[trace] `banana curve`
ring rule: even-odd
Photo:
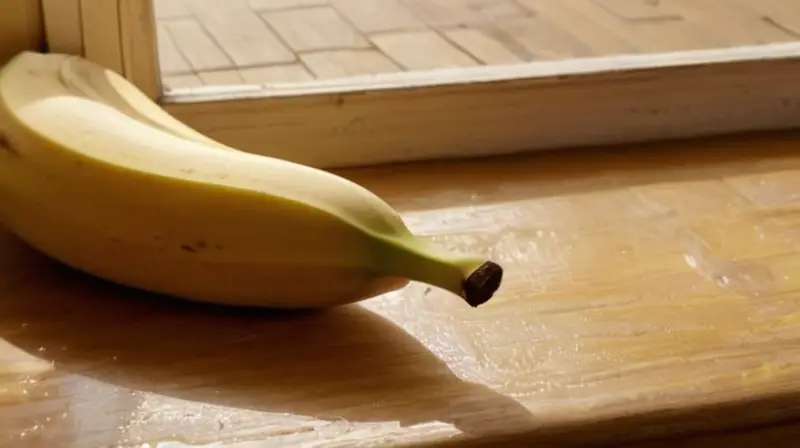
[[[318,169],[231,149],[203,137],[184,125],[163,124],[165,115],[146,112],[156,105],[128,84],[88,82],[103,71],[89,65],[68,69],[64,59],[54,55],[22,54],[0,71],[1,133],[8,140],[0,160],[0,194],[17,198],[13,206],[3,206],[3,217],[15,232],[61,262],[119,283],[196,300],[250,302],[281,306],[325,306],[362,298],[404,284],[409,278],[440,286],[466,298],[473,307],[488,299],[499,286],[502,271],[493,263],[444,251],[411,234],[393,208],[368,190],[352,182]],[[290,287],[280,286],[275,271],[298,280]],[[327,291],[315,290],[308,279],[326,279]],[[173,275],[160,278],[152,266],[158,266]],[[124,254],[126,259],[99,263],[117,254]],[[226,250],[205,250],[219,245],[224,241]],[[271,287],[268,299],[258,296]],[[49,201],[46,207],[36,207],[36,202]],[[80,59],[70,59],[76,64],[90,64]],[[165,200],[169,205],[160,205],[154,198]],[[157,235],[163,243],[149,241]]]

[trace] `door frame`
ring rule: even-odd
[[[42,0],[45,17],[69,17],[53,26],[45,19],[48,41],[54,51],[78,54],[124,75],[175,117],[215,140],[246,151],[279,157],[324,168],[344,167],[443,158],[472,157],[571,147],[634,143],[744,132],[788,129],[800,126],[800,42],[693,51],[538,62],[517,65],[400,73],[293,84],[227,86],[178,89],[163,95],[160,81],[154,8],[151,0]]]
[[[51,52],[80,55],[109,69],[122,74],[151,98],[158,101],[162,90],[158,63],[157,42],[155,23],[154,4],[149,0],[41,0],[48,47]]]
[[[42,9],[39,0],[0,0],[0,65],[21,51],[30,50],[38,51],[45,48],[44,26],[42,19]]]

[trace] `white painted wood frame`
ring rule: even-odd
[[[455,158],[590,145],[631,143],[742,132],[793,128],[800,125],[800,42],[697,51],[594,58],[412,73],[402,73],[292,84],[225,86],[179,90],[161,95],[152,0],[44,0],[45,16],[57,3],[63,16],[80,19],[82,50],[75,35],[60,24],[58,31],[47,25],[48,36],[61,36],[50,48],[69,48],[124,74],[177,118],[210,137],[237,148],[327,168],[440,158]]]

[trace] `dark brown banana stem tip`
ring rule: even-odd
[[[503,268],[499,265],[488,260],[479,267],[463,281],[464,298],[469,305],[473,307],[478,307],[489,300],[501,285],[503,274]]]

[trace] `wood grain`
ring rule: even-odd
[[[478,310],[467,307],[456,297],[418,285],[356,305],[315,313],[277,313],[204,307],[155,297],[96,281],[49,262],[6,233],[0,233],[0,337],[8,344],[0,344],[0,446],[28,447],[123,446],[177,442],[240,448],[286,446],[422,445],[461,446],[584,446],[646,442],[669,447],[668,437],[688,437],[687,446],[706,446],[719,439],[728,447],[799,434],[796,426],[780,426],[800,417],[800,303],[795,295],[800,279],[799,134],[776,134],[656,145],[352,170],[342,173],[380,194],[400,210],[412,230],[448,246],[487,253],[507,268],[505,284],[496,298]]]
[[[127,0],[118,0],[120,36],[120,48],[122,59],[122,74],[150,98],[156,100],[162,96],[162,86],[159,67],[157,33],[152,2],[146,2]]]
[[[273,156],[320,167],[331,168],[441,158],[458,158],[587,145],[615,144],[714,135],[726,133],[796,128],[800,109],[800,78],[796,77],[800,59],[800,42],[732,49],[564,60],[498,67],[477,67],[424,72],[396,73],[282,85],[209,87],[190,92],[174,90],[164,97],[164,107],[177,118],[214,139],[241,150]]]
[[[38,0],[1,0],[0,5],[0,65],[21,51],[41,49],[44,43],[44,29],[41,16],[41,6]]]
[[[83,34],[84,57],[90,60],[118,73],[124,73],[121,44],[119,0],[80,0],[81,25]],[[130,38],[139,39],[147,36],[135,35]]]
[[[43,18],[49,52],[83,55],[84,51],[81,5],[81,0],[41,0]]]
[[[567,0],[560,6],[535,0],[486,0],[455,3],[427,0],[402,3],[409,12],[437,30],[410,27],[364,36],[340,3],[318,0],[285,1],[268,7],[262,2],[238,0],[225,6],[209,0],[173,0],[166,8],[141,7],[146,0],[123,0],[127,4],[119,52],[138,56],[125,63],[126,76],[155,99],[161,82],[155,69],[154,16],[169,17],[160,22],[161,48],[174,59],[163,67],[171,71],[162,84],[168,88],[159,101],[167,110],[202,133],[241,150],[283,158],[325,168],[331,168],[443,158],[459,158],[588,145],[617,144],[743,132],[797,128],[800,90],[796,73],[800,42],[745,46],[716,45],[724,33],[708,25],[711,8],[724,8],[724,16],[737,30],[754,21],[754,42],[795,40],[795,36],[740,2],[725,10],[723,3],[704,3],[705,8],[690,8],[676,0],[662,2]],[[253,53],[253,36],[277,33],[300,57],[292,63],[285,50],[261,50],[287,56],[264,66],[240,66],[266,62]],[[231,24],[255,10],[271,29],[258,18],[233,31]],[[484,23],[469,34],[453,34],[453,28],[476,22]],[[479,66],[499,55],[500,61],[520,60],[505,66]],[[402,66],[422,70],[388,74]],[[777,0],[769,6],[773,8],[794,8]],[[94,12],[95,21],[114,11]],[[102,33],[107,24],[88,27]],[[614,56],[569,58],[609,53]],[[236,42],[243,44],[235,51],[227,47]],[[506,45],[508,53],[491,54]],[[529,59],[568,58],[533,62]],[[419,52],[420,43],[431,51]],[[711,47],[705,50],[666,52]]]

